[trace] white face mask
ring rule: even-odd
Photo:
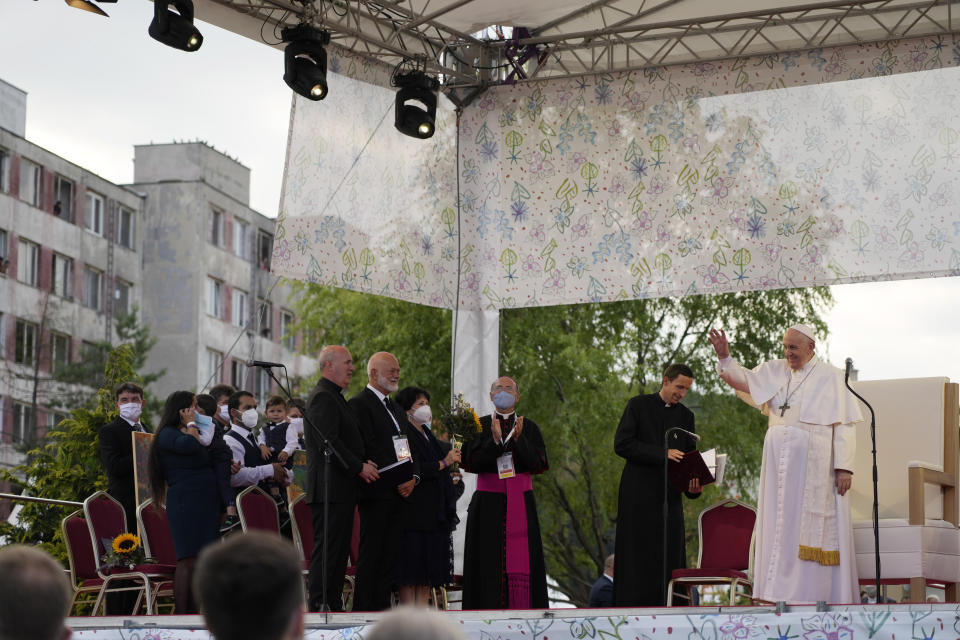
[[[219,407],[219,417],[225,422],[230,423],[230,418],[229,409],[228,405],[224,404]]]
[[[292,418],[288,421],[290,422],[290,426],[294,429],[297,434],[303,434],[304,429],[303,424],[303,418]]]
[[[430,425],[432,418],[432,412],[429,405],[424,405],[417,408],[412,415],[413,421],[419,425],[425,424]]]
[[[134,403],[128,403],[120,404],[118,409],[120,416],[129,421],[133,422],[137,422],[142,412],[142,405],[139,403],[132,402]]]
[[[242,423],[246,428],[250,429],[254,428],[257,424],[259,420],[259,415],[256,409],[248,409],[242,413],[241,418]]]

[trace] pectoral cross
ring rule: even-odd
[[[784,416],[787,409],[791,408],[787,401],[785,400],[784,404],[778,407],[780,410],[780,417]]]

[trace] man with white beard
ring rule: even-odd
[[[798,323],[786,331],[783,338],[784,358],[763,363],[749,371],[732,359],[725,332],[712,329],[708,335],[718,357],[718,374],[746,401],[768,416],[769,426],[765,436],[759,488],[754,569],[754,596],[760,599],[798,604],[822,601],[837,603],[855,602],[859,599],[849,502],[855,444],[854,423],[863,421],[858,404],[843,384],[843,372],[818,358],[815,353],[815,334],[809,326]]]
[[[359,495],[360,537],[353,611],[378,611],[390,608],[402,538],[404,500],[412,492],[417,479],[417,461],[413,460],[414,478],[395,486],[384,481],[361,486]],[[363,459],[372,461],[380,470],[405,457],[411,456],[404,426],[407,420],[405,413],[389,398],[389,394],[397,391],[400,374],[399,362],[391,353],[379,352],[371,356],[367,365],[369,384],[348,402],[357,419],[364,445]]]

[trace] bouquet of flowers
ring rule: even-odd
[[[110,568],[125,567],[132,569],[136,565],[145,563],[147,559],[138,536],[130,533],[122,533],[114,538],[109,552],[101,558],[105,565]]]
[[[461,391],[454,397],[449,410],[441,415],[439,419],[443,431],[450,435],[452,448],[459,449],[464,444],[480,434],[482,430],[480,420],[472,406],[464,399]]]

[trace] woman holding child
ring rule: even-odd
[[[218,538],[220,503],[214,472],[207,449],[201,442],[200,428],[207,428],[208,408],[199,407],[194,393],[187,391],[175,391],[167,398],[160,421],[160,427],[151,445],[149,471],[152,494],[155,504],[166,504],[167,515],[178,561],[174,578],[174,594],[176,614],[198,613],[197,607],[191,591],[191,580],[197,556],[201,549]]]

